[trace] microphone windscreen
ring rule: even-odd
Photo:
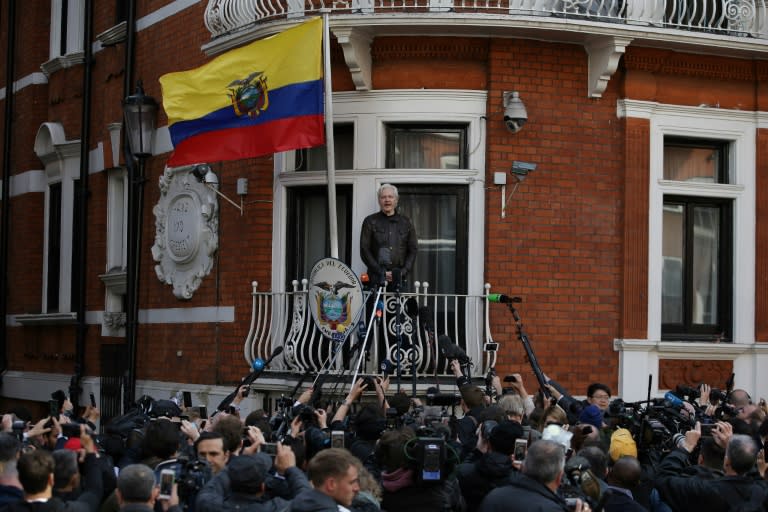
[[[421,312],[420,311],[416,299],[410,296],[405,302],[405,309],[407,316],[414,317]]]

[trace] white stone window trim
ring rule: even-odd
[[[359,235],[363,219],[378,209],[376,190],[383,183],[469,185],[468,202],[469,208],[467,237],[468,247],[468,293],[484,294],[485,168],[485,152],[487,91],[413,89],[339,92],[333,94],[334,123],[354,123],[354,170],[336,170],[336,185],[351,184],[355,190],[352,207],[351,246],[352,269],[360,274],[366,270],[359,254]],[[454,123],[467,125],[468,168],[456,170],[406,169],[385,169],[386,151],[386,127],[387,123]],[[287,203],[288,187],[302,185],[326,185],[326,171],[292,172],[294,166],[293,151],[276,154],[274,165],[275,175],[274,186],[272,276],[273,290],[282,290],[286,279],[284,255],[286,250],[285,229],[287,221]]]
[[[614,340],[614,348],[620,353],[619,396],[630,401],[644,399],[647,387],[638,385],[652,376],[651,393],[655,397],[663,392],[658,385],[659,359],[733,360],[737,386],[755,393],[768,394],[768,375],[763,377],[758,369],[768,364],[768,344],[755,344],[755,311],[754,306],[756,253],[755,231],[756,129],[768,127],[768,113],[732,110],[704,107],[689,107],[634,100],[619,100],[617,107],[618,117],[649,119],[650,124],[649,228],[648,267],[648,338],[639,340],[621,339]],[[733,343],[722,344],[661,341],[662,209],[665,194],[733,198]],[[664,136],[679,136],[729,141],[729,184],[680,183],[663,179]]]
[[[73,66],[84,62],[84,51],[83,47],[85,14],[85,5],[84,0],[68,0],[67,19],[62,21],[62,0],[51,0],[51,17],[49,47],[49,60],[40,66],[44,73],[48,76],[55,71]],[[61,31],[63,23],[67,25],[66,48],[66,53],[62,55],[60,46],[61,42]]]

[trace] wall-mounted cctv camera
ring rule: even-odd
[[[218,178],[209,165],[205,164],[202,164],[195,166],[192,172],[199,181],[204,184],[214,186],[218,186]]]
[[[503,92],[504,116],[504,121],[508,130],[513,133],[517,133],[526,122],[528,117],[525,106],[519,97],[519,93],[517,91]]]

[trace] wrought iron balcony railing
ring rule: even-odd
[[[416,364],[417,377],[442,376],[449,374],[449,363],[441,354],[438,344],[438,337],[446,335],[465,352],[472,362],[471,372],[474,377],[484,375],[488,368],[495,366],[496,352],[488,349],[494,346],[489,326],[486,296],[453,294],[429,294],[428,284],[415,282],[415,292],[397,295],[390,293],[382,294],[378,316],[372,306],[360,313],[366,315],[362,327],[355,329],[340,348],[332,346],[334,342],[324,337],[315,326],[307,304],[308,296],[307,279],[293,282],[293,290],[288,292],[260,292],[257,283],[253,283],[252,297],[253,305],[251,323],[244,347],[244,356],[250,366],[256,358],[266,359],[278,345],[284,348],[283,357],[276,360],[271,369],[301,374],[307,371],[317,372],[326,369],[332,372],[341,373],[357,366],[363,346],[365,355],[359,373],[379,373],[382,361],[387,360],[396,366],[399,354],[402,373],[411,377],[410,366]],[[426,322],[433,327],[433,339],[425,328]],[[369,330],[368,343],[363,343]],[[336,348],[339,354],[332,358]],[[485,285],[486,293],[491,285]]]
[[[209,0],[205,13],[205,23],[213,38],[251,26],[255,23],[283,18],[293,18],[319,14],[322,9],[328,9],[335,15],[355,15],[441,13],[454,14],[458,16],[493,15],[504,17],[537,16],[563,17],[595,21],[705,32],[732,36],[764,38],[768,35],[766,0]]]

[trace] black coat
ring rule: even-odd
[[[520,473],[514,473],[509,485],[499,487],[491,491],[481,503],[480,512],[555,512],[568,511],[565,501],[546,486]]]
[[[511,474],[515,471],[509,456],[496,452],[491,451],[482,455],[479,459],[473,462],[466,462],[458,466],[456,474],[466,505],[467,511],[472,512],[478,510],[481,502],[491,490],[509,483]]]
[[[671,452],[664,458],[657,471],[655,485],[658,490],[663,501],[675,511],[704,510],[711,512],[727,512],[732,507],[741,503],[748,503],[753,497],[753,491],[761,501],[768,500],[768,482],[745,476],[725,476],[714,479],[705,479],[694,476],[679,476],[688,465],[689,454],[685,450],[677,449]]]
[[[339,512],[338,506],[335,500],[323,493],[314,489],[311,489],[300,494],[292,501],[290,506],[287,510],[290,512]]]

